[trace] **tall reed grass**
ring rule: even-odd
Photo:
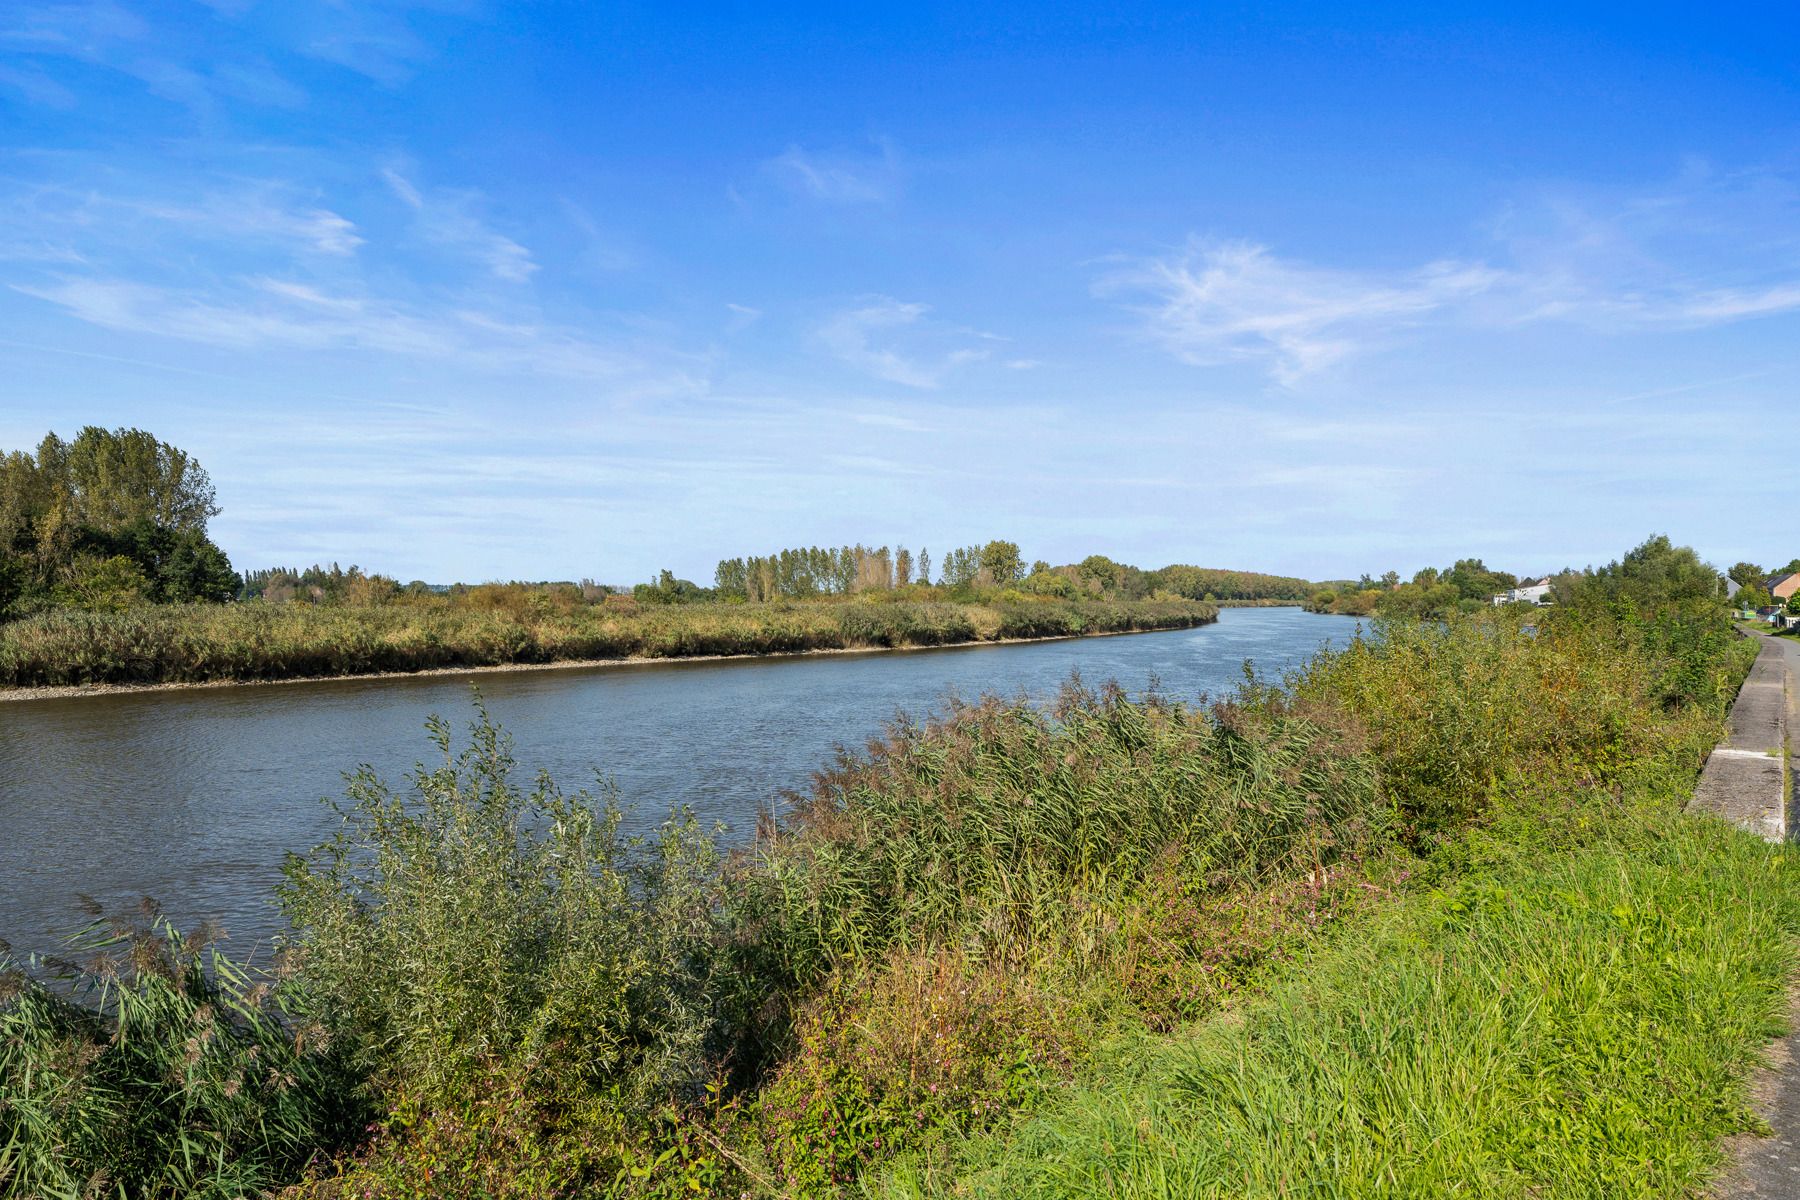
[[[740,604],[479,607],[420,604],[350,607],[263,603],[140,607],[115,614],[60,609],[0,625],[0,687],[275,679],[580,660],[794,653],[807,651],[943,645],[1011,638],[1039,638],[1191,627],[1217,619],[1217,607],[1184,600],[1121,601],[1018,598],[985,603],[865,601]]]
[[[1157,871],[1171,873],[1191,889],[1218,891],[1313,867],[1379,841],[1385,822],[1372,761],[1339,729],[1278,702],[1190,707],[1154,695],[1134,702],[1113,686],[1096,693],[1075,681],[1049,711],[1021,699],[955,703],[937,720],[893,725],[887,736],[818,776],[809,795],[794,797],[783,824],[767,831],[741,881],[745,920],[774,920],[784,970],[805,981],[844,961],[953,942],[978,955],[1006,955],[1012,946],[1077,920],[1070,903],[1086,893],[1139,885]]]
[[[281,1009],[271,978],[256,978],[217,952],[213,931],[204,928],[184,937],[148,910],[136,918],[100,920],[73,940],[70,955],[39,962],[0,960],[0,1195],[62,1200],[96,1197],[192,1197],[224,1200],[258,1193],[293,1179],[323,1149],[347,1144],[367,1119],[356,1081],[317,1023]]]

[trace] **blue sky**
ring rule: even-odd
[[[213,474],[224,509],[213,532],[241,567],[338,559],[410,578],[644,578],[664,565],[704,582],[718,557],[794,544],[955,545],[1002,535],[1055,562],[1098,551],[1147,566],[1179,561],[1327,577],[1479,557],[1519,572],[1604,560],[1660,530],[1724,563],[1800,555],[1790,513],[1800,375],[1800,16],[1790,4],[1594,8],[1401,6],[986,6],[721,6],[184,0],[17,3],[0,7],[0,448],[89,424],[143,426],[195,453]]]

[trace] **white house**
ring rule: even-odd
[[[1545,576],[1531,583],[1523,584],[1504,593],[1494,595],[1492,601],[1495,606],[1511,603],[1528,603],[1541,606],[1550,603],[1551,577]]]

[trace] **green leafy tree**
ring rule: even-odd
[[[1773,605],[1773,598],[1767,590],[1759,586],[1741,588],[1735,601],[1740,607],[1747,609],[1756,609]]]
[[[1449,570],[1442,573],[1441,579],[1457,589],[1459,596],[1465,600],[1488,601],[1493,595],[1505,592],[1516,586],[1518,581],[1512,574],[1489,569],[1480,558],[1458,560]]]
[[[67,606],[96,611],[115,612],[124,610],[147,599],[152,586],[137,564],[123,554],[104,557],[89,554],[77,557],[66,570],[63,584],[58,590],[58,599]]]
[[[655,582],[636,585],[633,590],[633,597],[641,602],[657,604],[683,604],[711,598],[710,592],[691,581],[675,577],[669,569],[663,569]]]
[[[1717,571],[1702,560],[1691,547],[1676,547],[1666,535],[1654,535],[1615,562],[1601,568],[1560,576],[1553,588],[1557,604],[1600,605],[1628,608],[1647,613],[1667,605],[1698,603],[1716,605],[1721,602]]]
[[[980,549],[980,569],[993,584],[1000,586],[1009,586],[1018,582],[1023,576],[1023,562],[1019,546],[1013,542],[1001,540],[993,540]]]
[[[18,451],[0,455],[0,553],[7,560],[0,586],[0,617],[59,602],[115,605],[126,592],[121,565],[96,566],[119,557],[131,561],[143,583],[134,586],[136,598],[161,602],[224,601],[234,598],[242,585],[222,550],[206,537],[207,521],[219,511],[210,477],[190,455],[142,430],[88,427],[66,442],[52,432],[41,441],[35,454]]]
[[[1750,562],[1739,562],[1729,570],[1728,577],[1742,588],[1761,587],[1768,577],[1768,573],[1762,567]]]

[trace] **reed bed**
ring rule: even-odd
[[[931,646],[1016,638],[1041,638],[1193,627],[1217,619],[1216,606],[1181,600],[1119,601],[1020,598],[983,603],[880,601],[817,602],[485,608],[432,604],[352,606],[252,603],[142,607],[114,614],[61,609],[0,625],[0,687],[279,679],[583,660],[777,654],[827,650]]]
[[[229,1200],[281,1185],[298,1174],[322,1146],[344,1143],[359,1133],[367,1116],[356,1081],[317,1025],[278,1008],[271,979],[256,979],[217,950],[215,929],[178,933],[147,906],[144,911],[101,919],[75,937],[66,957],[20,962],[0,952],[0,1195],[65,1200],[102,1196],[174,1196]]]
[[[1379,841],[1386,821],[1374,765],[1342,730],[1274,702],[1193,707],[1155,696],[1134,702],[1113,686],[1095,693],[1076,680],[1049,711],[1022,700],[952,703],[944,715],[924,723],[900,722],[867,750],[818,775],[810,794],[791,798],[784,823],[768,832],[744,878],[749,910],[765,907],[784,923],[774,938],[796,978],[811,978],[844,961],[953,942],[979,955],[1005,955],[1011,946],[1068,926],[1071,901],[1094,891],[1136,885],[1158,871],[1181,878],[1191,890],[1222,891],[1317,865]]]

